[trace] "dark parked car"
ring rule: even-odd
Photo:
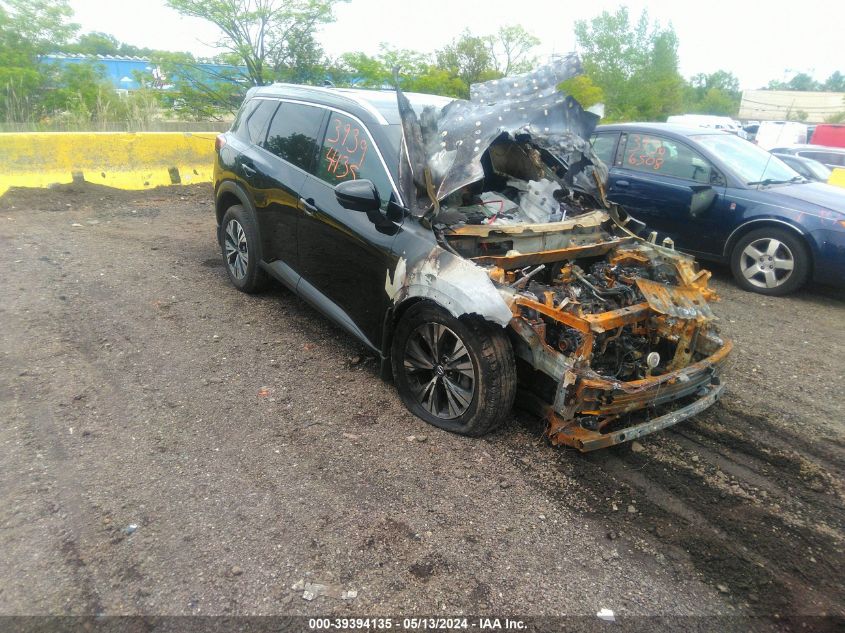
[[[495,427],[508,415],[519,387],[521,403],[545,417],[549,440],[586,451],[627,441],[676,423],[713,404],[723,389],[718,376],[732,346],[715,333],[707,271],[698,270],[692,258],[671,248],[645,242],[626,230],[633,222],[605,203],[602,189],[608,174],[587,141],[598,119],[555,88],[572,75],[571,58],[527,76],[474,85],[470,102],[390,91],[356,91],[283,85],[251,89],[230,131],[218,137],[214,179],[219,240],[231,283],[244,292],[258,292],[272,276],[348,331],[381,359],[385,374],[392,374],[404,402],[414,414],[443,429],[477,436]]]
[[[789,154],[818,161],[831,169],[841,168],[845,168],[845,148],[835,147],[826,147],[818,145],[801,144],[797,145],[791,145],[772,148],[771,151],[778,154]]]
[[[596,154],[611,167],[607,197],[652,229],[674,241],[675,246],[701,258],[728,263],[739,285],[748,290],[774,296],[795,291],[811,278],[825,284],[845,285],[845,191],[839,188],[806,180],[776,157],[753,144],[723,132],[655,123],[599,126],[592,138]]]
[[[795,155],[774,151],[770,152],[776,156],[783,162],[799,174],[808,180],[818,182],[827,183],[831,175],[831,169],[816,160]]]

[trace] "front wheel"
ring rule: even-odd
[[[809,276],[811,263],[808,250],[801,238],[786,230],[766,227],[749,232],[738,241],[731,254],[731,270],[738,284],[746,290],[772,296],[785,295],[795,291],[805,284]]]
[[[434,426],[463,435],[480,436],[500,426],[511,411],[516,393],[516,368],[511,344],[502,328],[477,318],[457,319],[434,304],[423,302],[410,307],[397,326],[391,350],[393,374],[402,400],[411,412]]]

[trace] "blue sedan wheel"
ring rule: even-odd
[[[790,249],[782,242],[773,238],[762,238],[750,243],[742,252],[740,265],[743,276],[752,285],[762,288],[775,288],[787,282],[794,270],[794,258]]]
[[[732,272],[739,285],[745,289],[762,294],[773,295],[785,295],[798,289],[806,282],[809,272],[809,257],[807,249],[800,237],[788,231],[772,227],[758,229],[747,234],[738,241],[733,250],[731,261]]]

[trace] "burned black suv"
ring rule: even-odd
[[[496,427],[509,413],[515,400],[546,418],[548,439],[586,451],[634,439],[689,417],[711,405],[723,391],[718,376],[732,345],[718,336],[710,306],[709,274],[669,244],[641,239],[631,228],[638,223],[605,200],[606,169],[587,143],[598,119],[555,87],[579,71],[577,59],[568,56],[528,74],[473,85],[470,100],[452,100],[428,95],[279,85],[251,89],[230,131],[218,137],[214,181],[219,240],[231,282],[243,292],[259,292],[271,278],[283,283],[377,354],[410,410],[429,423],[454,432],[478,436]]]

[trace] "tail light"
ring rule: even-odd
[[[216,137],[215,142],[215,149],[216,151],[220,151],[226,144],[226,140],[225,135],[221,134]]]

